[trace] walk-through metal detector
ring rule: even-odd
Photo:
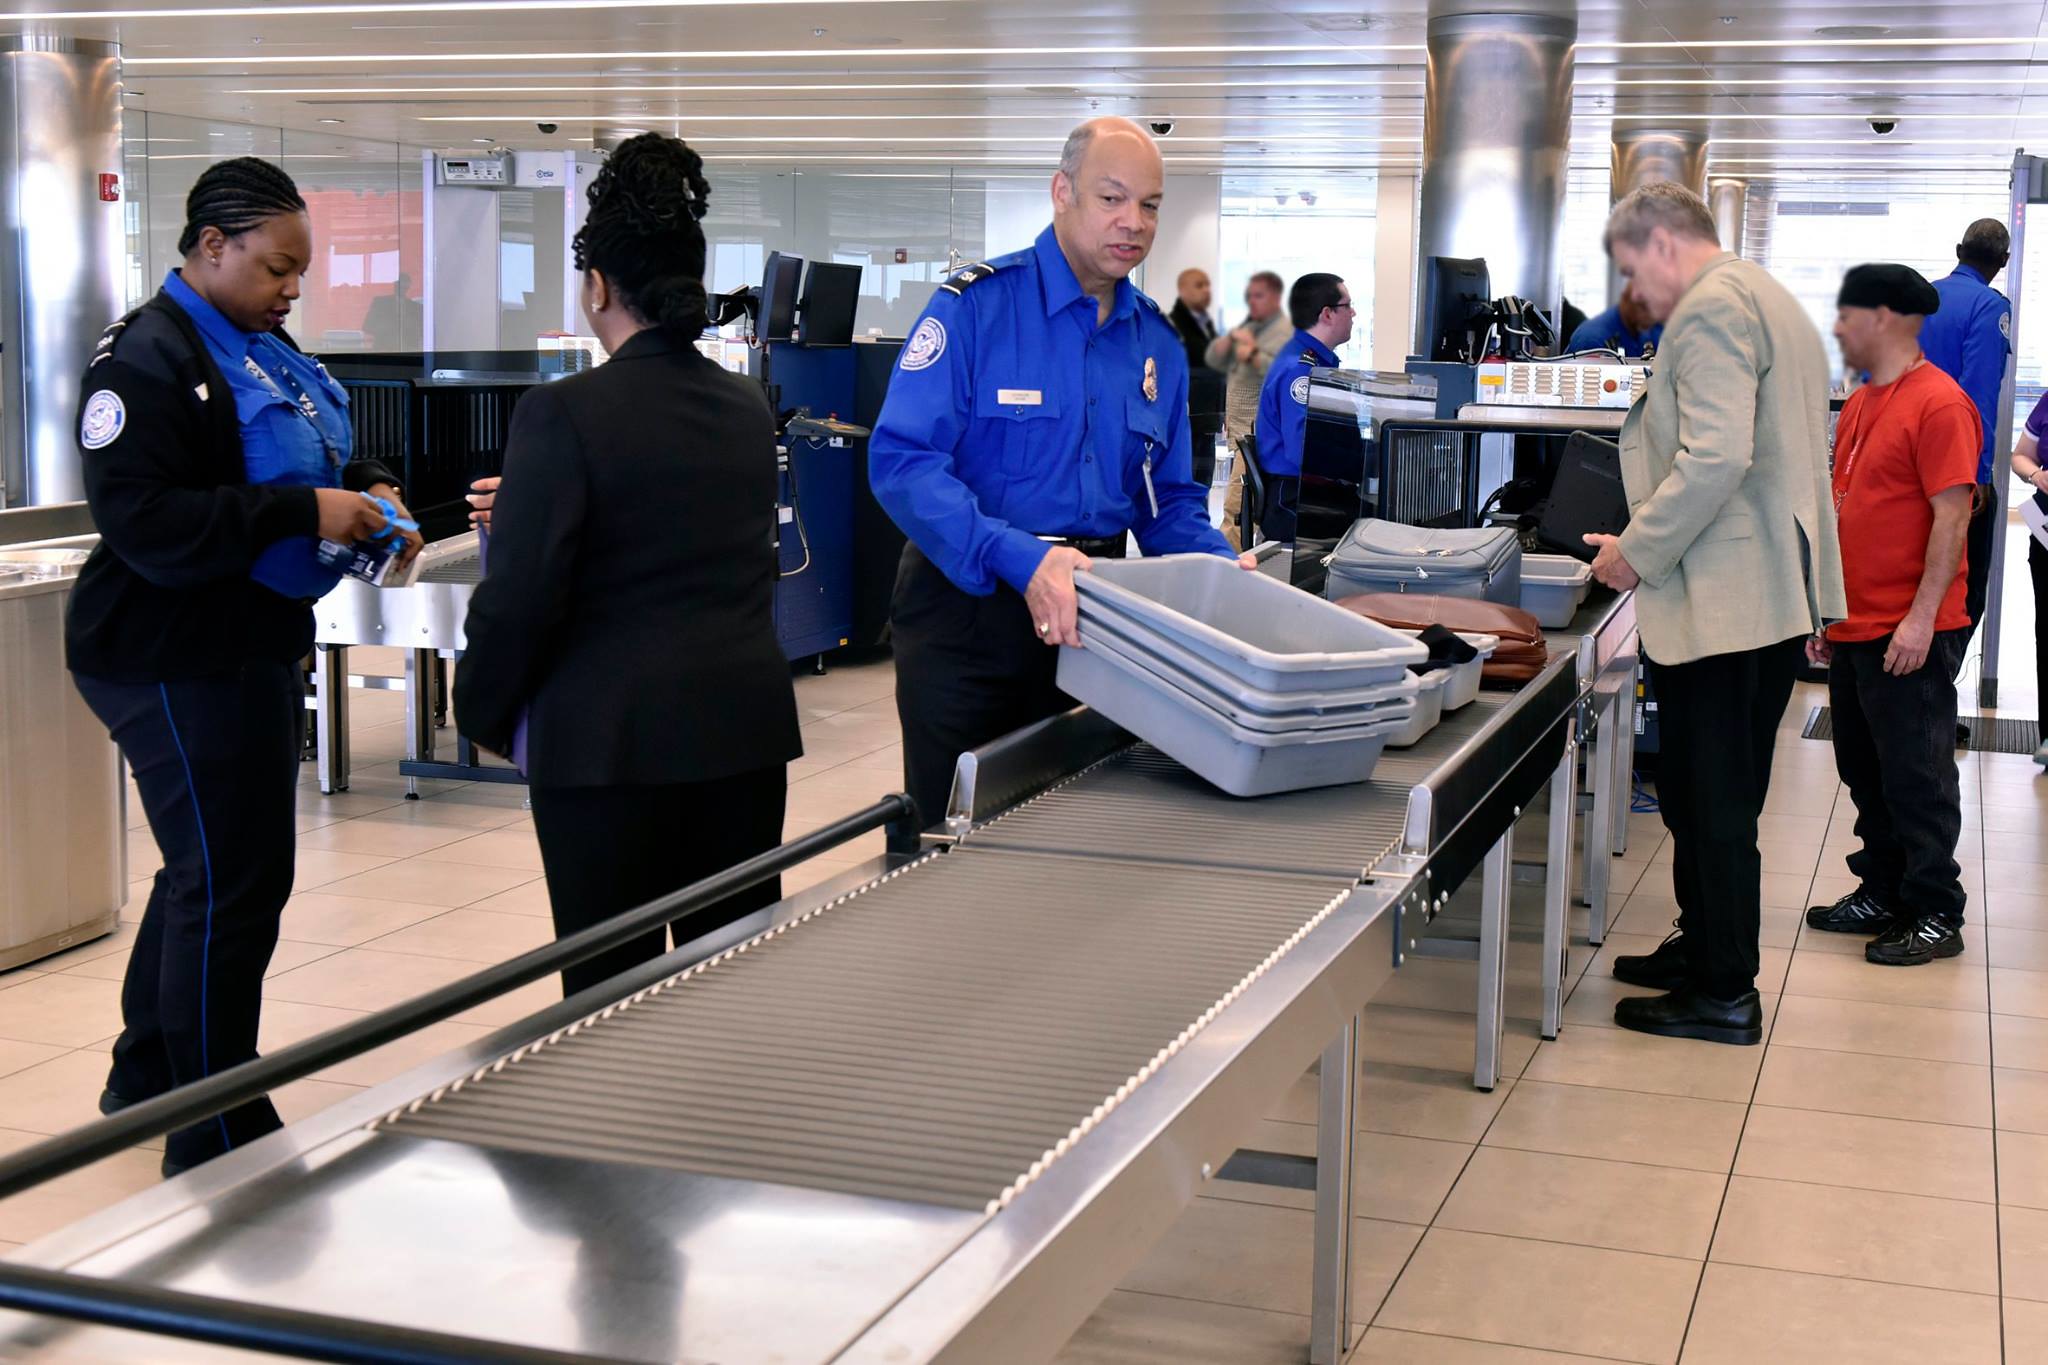
[[[2014,436],[2014,408],[2028,206],[2048,204],[2048,159],[2016,152],[2011,174],[2010,256],[2006,272],[2006,287],[2011,303],[2010,345],[1999,404],[1992,485],[2002,505],[2008,493]],[[1988,582],[1978,703],[1983,709],[1997,706],[1998,666],[2001,645],[2008,516],[1994,517],[1990,578]],[[2048,697],[2048,679],[2040,679],[2044,695]]]

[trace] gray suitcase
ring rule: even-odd
[[[1326,594],[1332,601],[1367,592],[1404,592],[1482,599],[1519,607],[1521,600],[1521,545],[1513,528],[1440,529],[1414,527],[1368,517],[1352,525],[1325,562],[1328,570]]]

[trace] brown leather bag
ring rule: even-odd
[[[1536,617],[1518,608],[1480,599],[1413,593],[1366,593],[1339,599],[1336,604],[1357,614],[1392,627],[1417,631],[1436,624],[1458,633],[1497,635],[1501,643],[1484,667],[1481,678],[1486,682],[1519,684],[1534,678],[1548,662],[1549,648]]]

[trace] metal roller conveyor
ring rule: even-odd
[[[183,1296],[143,1320],[154,1330],[278,1349],[319,1338],[329,1359],[576,1359],[749,1362],[1045,1361],[1146,1253],[1313,1060],[1322,1059],[1310,1359],[1334,1365],[1351,1342],[1348,1259],[1360,1011],[1450,889],[1482,863],[1493,888],[1516,815],[1571,762],[1578,665],[1566,652],[1516,694],[1485,696],[1360,786],[1243,802],[1216,792],[1083,708],[962,758],[949,820],[913,855],[893,855],[699,940],[651,968],[541,1013],[25,1249],[27,1265],[71,1273],[35,1282],[46,1310],[134,1325],[74,1304],[83,1285]],[[40,1361],[209,1359],[215,1348],[98,1326],[0,1314],[0,1357]],[[352,1330],[417,1345],[388,1355],[346,1354]]]

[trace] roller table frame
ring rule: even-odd
[[[1240,802],[1207,788],[1083,708],[963,757],[950,818],[918,854],[857,869],[36,1243],[0,1270],[0,1302],[86,1319],[343,1360],[1029,1361],[1049,1358],[1150,1248],[1311,1061],[1321,1058],[1311,1360],[1334,1365],[1352,1341],[1348,1257],[1361,1009],[1447,894],[1481,865],[1503,886],[1511,825],[1564,762],[1580,696],[1575,659],[1561,656],[1520,692],[1475,704],[1365,786]],[[162,1339],[0,1313],[0,1348],[33,1360],[166,1358]],[[0,1163],[0,1195],[135,1137],[141,1122],[190,1122],[175,1094]],[[1133,841],[1045,842],[1105,794]],[[333,1062],[317,1039],[248,1065],[267,1086]],[[499,991],[555,966],[570,941],[481,974]],[[817,834],[747,865],[755,878],[831,846]],[[706,898],[738,872],[678,895]],[[634,913],[669,918],[674,897]]]

